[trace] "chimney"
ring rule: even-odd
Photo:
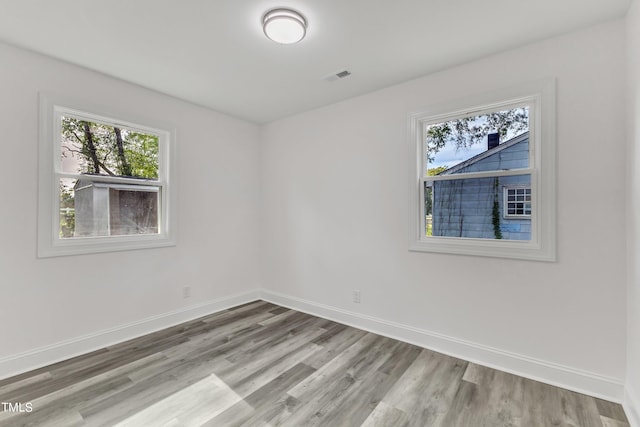
[[[491,133],[493,134],[488,134],[487,139],[488,137],[488,146],[487,150],[490,150],[498,146],[500,142],[500,134],[498,133]]]

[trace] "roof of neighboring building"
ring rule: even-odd
[[[453,166],[439,173],[438,175],[446,175],[453,174],[484,159],[494,155],[510,147],[526,140],[530,137],[528,131],[500,144],[493,148],[485,151],[479,154]]]

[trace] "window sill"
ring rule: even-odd
[[[136,236],[119,236],[95,237],[64,239],[56,239],[50,244],[41,243],[38,248],[38,257],[41,258],[87,254],[92,253],[99,253],[158,248],[176,246],[175,238],[161,235],[142,236],[138,235]]]
[[[433,252],[438,253],[516,259],[536,261],[556,262],[555,248],[542,246],[530,241],[522,242],[523,241],[492,240],[467,238],[463,239],[443,237],[430,237],[423,240],[417,240],[409,243],[409,251],[416,252]]]

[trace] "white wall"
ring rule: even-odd
[[[265,289],[312,303],[306,307],[320,307],[339,314],[348,311],[384,320],[496,349],[551,367],[569,367],[572,373],[618,385],[606,397],[621,400],[625,366],[626,287],[625,282],[625,83],[624,21],[616,21],[500,54],[419,79],[266,125],[262,137],[265,243],[269,248],[263,263]],[[549,76],[557,76],[558,263],[549,263],[409,252],[407,248],[408,196],[408,113],[429,105]],[[544,379],[580,389],[581,385],[558,377]],[[362,304],[351,303],[352,289],[362,290]],[[353,79],[367,70],[353,70]],[[350,84],[348,79],[333,84]]]
[[[258,127],[124,82],[40,55],[0,44],[0,133],[2,200],[0,204],[0,323],[2,330],[0,345],[0,362],[13,355],[204,303],[257,289],[259,285],[256,250],[249,244],[257,234],[257,211],[259,191],[258,168]],[[48,91],[109,107],[120,106],[123,111],[132,111],[138,116],[171,122],[177,128],[179,226],[178,247],[44,259],[36,259],[36,240],[38,91]],[[192,286],[192,298],[182,299],[183,285]],[[15,369],[25,368],[11,365]]]
[[[640,264],[637,258],[640,254],[640,81],[637,76],[640,71],[640,3],[636,0],[632,5],[627,17],[627,24],[628,84],[628,115],[629,119],[628,136],[629,148],[628,163],[628,227],[628,302],[627,371],[625,405],[628,416],[634,420],[636,426],[640,426]]]

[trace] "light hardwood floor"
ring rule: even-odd
[[[0,402],[31,403],[33,412],[17,414],[0,409],[0,426],[286,426],[488,426],[530,426],[629,427],[622,406],[481,366],[391,339],[261,301],[257,301],[11,378],[0,381]]]

